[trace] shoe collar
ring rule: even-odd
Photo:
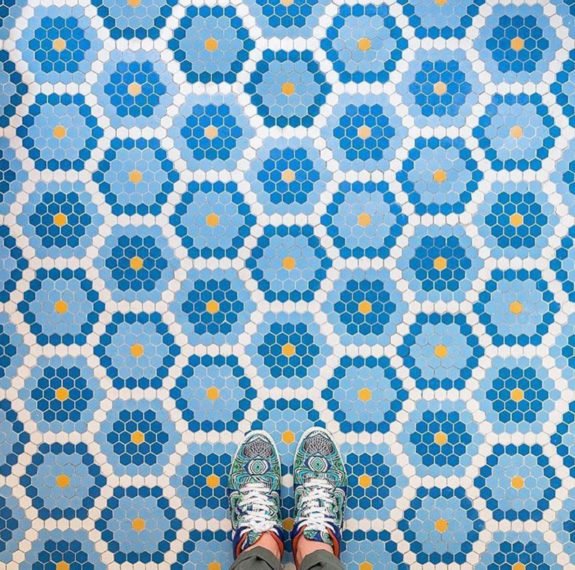
[[[326,529],[329,536],[330,536],[334,555],[339,559],[341,552],[341,530],[336,526],[332,525],[328,525]],[[296,525],[292,531],[291,536],[292,544],[292,548],[294,555],[297,550],[299,541],[304,534],[306,527],[301,525]],[[305,537],[309,540],[312,540],[326,544],[324,540],[322,540],[319,533],[317,533],[317,538]]]

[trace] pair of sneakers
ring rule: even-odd
[[[326,430],[314,427],[304,433],[296,449],[293,471],[295,499],[294,527],[291,534],[294,554],[300,537],[326,544],[332,547],[335,555],[339,557],[341,541],[341,529],[344,515],[347,481],[344,463],[335,442]],[[264,533],[269,533],[278,541],[279,550],[283,554],[284,533],[280,512],[281,468],[280,459],[275,445],[269,434],[263,431],[255,431],[250,433],[239,447],[232,464],[229,480],[231,521],[232,525],[234,553],[235,557],[258,541]]]

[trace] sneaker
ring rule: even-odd
[[[239,447],[233,460],[229,480],[229,493],[230,515],[233,533],[234,556],[237,557],[242,551],[256,543],[264,533],[270,532],[277,540],[282,554],[284,534],[281,524],[280,507],[281,470],[279,456],[274,443],[268,434],[262,431],[250,432]]]
[[[293,551],[297,551],[297,542],[302,535],[307,539],[329,544],[333,549],[335,555],[339,557],[341,544],[341,530],[343,522],[346,496],[347,478],[343,460],[337,447],[331,436],[326,430],[319,428],[311,428],[304,433],[297,447],[294,464],[295,512],[295,519],[292,533]]]

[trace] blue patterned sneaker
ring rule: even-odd
[[[298,540],[302,535],[307,539],[321,542],[332,546],[335,555],[339,557],[341,544],[341,528],[343,523],[346,495],[347,477],[343,461],[339,451],[331,436],[326,430],[319,428],[311,428],[304,433],[297,447],[294,464],[295,512],[295,522],[292,534],[293,549],[296,553]]]
[[[234,556],[237,557],[242,551],[256,543],[264,533],[268,532],[277,540],[280,551],[283,555],[284,532],[281,525],[280,508],[281,469],[278,453],[274,443],[268,433],[261,431],[252,431],[239,447],[233,460],[229,480],[230,502],[230,515],[233,533]]]

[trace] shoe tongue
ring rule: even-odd
[[[245,537],[241,547],[242,551],[256,543],[261,537],[263,533],[259,533],[254,531],[249,531],[244,535]]]
[[[249,531],[241,535],[240,552],[243,552],[247,548],[254,545],[265,533],[262,533],[254,531]],[[283,546],[283,541],[284,539],[282,530],[275,525],[269,532],[273,533],[280,539],[278,543]]]
[[[327,544],[333,547],[333,541],[331,535],[327,532],[323,532],[318,530],[308,529],[307,528],[303,530],[303,535],[306,539]]]

